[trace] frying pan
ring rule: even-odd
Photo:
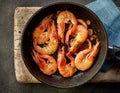
[[[79,4],[68,2],[58,2],[60,3],[56,3],[48,5],[39,10],[30,18],[25,27],[22,35],[21,46],[21,51],[24,62],[28,69],[34,77],[38,79],[40,81],[46,84],[56,87],[62,88],[66,88],[78,86],[83,84],[87,82],[95,76],[98,71],[99,71],[103,64],[106,58],[108,46],[107,41],[107,37],[106,32],[102,23],[100,20],[94,13],[84,6]],[[98,39],[100,40],[101,44],[100,50],[96,58],[92,67],[88,70],[83,72],[79,72],[77,73],[73,76],[69,78],[64,78],[60,75],[57,73],[51,76],[47,76],[42,73],[39,69],[37,65],[35,63],[31,55],[32,46],[32,33],[35,28],[43,18],[49,14],[54,13],[59,10],[61,11],[64,10],[68,10],[72,12],[76,15],[83,19],[84,20],[90,20],[91,22],[90,28],[91,28],[96,31],[100,31],[101,32],[97,33]]]

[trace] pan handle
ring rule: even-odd
[[[114,46],[110,47],[109,47],[111,58],[109,58],[115,62],[120,62],[120,47]]]
[[[120,63],[120,47],[114,46],[109,46],[108,49],[108,54],[105,62],[102,68],[101,67],[101,71],[105,72],[109,70],[112,66],[114,64]]]

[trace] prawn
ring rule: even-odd
[[[87,70],[88,69],[92,66],[93,62],[94,61],[96,56],[97,56],[99,49],[100,42],[97,42],[95,46],[92,48],[83,50],[79,52],[75,58],[75,67],[80,70],[83,71]]]
[[[78,48],[80,46],[87,40],[88,34],[88,30],[82,25],[78,25],[77,28],[77,30],[75,34],[77,34],[73,37],[76,37],[70,42],[71,44],[69,45],[71,45],[69,49],[69,54],[70,52],[74,53]],[[67,36],[66,38],[68,38]]]
[[[64,47],[63,45],[61,49],[59,49],[58,54],[58,59],[57,57],[58,62],[57,60],[58,68],[59,72],[62,76],[67,78],[73,76],[73,75],[75,72],[74,58],[70,58],[71,60],[71,62],[67,64],[66,61],[64,49]]]
[[[77,25],[77,20],[72,12],[66,10],[61,12],[58,14],[57,22],[58,26],[58,36],[61,37],[59,38],[63,40],[61,41],[63,44],[64,40],[64,36],[65,28],[65,23],[69,23],[71,20],[71,22],[73,25],[71,29],[71,33],[72,32],[76,29]]]
[[[55,23],[53,20],[51,26],[49,25],[48,24],[48,28],[51,34],[50,33],[49,40],[46,44],[47,45],[42,46],[44,47],[38,45],[37,42],[33,42],[34,48],[35,50],[41,54],[52,54],[57,50],[58,46],[58,37],[56,29]]]
[[[44,31],[49,29],[47,29],[47,28],[52,19],[51,19],[53,15],[54,14],[49,14],[51,15],[46,16],[41,22],[35,29],[33,32],[32,37],[34,42],[36,40],[38,44],[42,44],[46,42],[49,38],[48,34],[49,36],[49,33]]]
[[[52,56],[46,55],[41,55],[35,51],[33,49],[33,55],[32,55],[34,60],[38,66],[41,71],[45,74],[47,75],[51,75],[55,73],[57,70],[57,65],[56,61]],[[45,59],[48,61],[43,60]]]

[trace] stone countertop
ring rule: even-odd
[[[21,43],[21,35],[24,27],[26,23],[31,16],[35,12],[39,9],[41,8],[39,7],[18,7],[15,9],[14,20],[14,59],[15,75],[18,82],[29,83],[40,83],[37,79],[33,77],[26,67],[22,59],[21,55],[21,51],[20,47]],[[99,82],[120,82],[120,66],[113,66],[112,68],[105,72],[101,72],[101,71],[91,80],[89,81],[92,82],[96,83]]]

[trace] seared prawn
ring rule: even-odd
[[[56,22],[52,21],[51,25],[48,25],[48,32],[50,33],[49,38],[49,40],[45,43],[43,47],[38,45],[37,42],[38,41],[34,41],[33,43],[35,50],[41,54],[52,54],[57,50],[58,46],[58,37],[56,29],[55,23]]]
[[[46,55],[41,55],[35,51],[33,49],[33,54],[32,55],[34,60],[38,66],[41,71],[45,74],[47,75],[51,75],[55,73],[57,70],[57,65],[56,61],[52,56]],[[47,61],[45,61],[46,58]]]
[[[61,41],[63,44],[64,40],[65,26],[65,24],[69,23],[70,22],[71,22],[73,26],[72,27],[70,30],[72,33],[75,29],[76,31],[77,24],[77,20],[72,12],[66,10],[61,12],[58,14],[57,22],[58,26],[58,36],[61,37],[59,38],[63,40]]]
[[[75,58],[75,67],[80,70],[83,71],[87,70],[88,69],[92,66],[93,62],[95,59],[99,50],[99,48],[100,42],[97,42],[95,46],[92,48],[83,50],[79,52]]]
[[[73,75],[75,72],[74,68],[75,70],[74,59],[75,58],[71,58],[71,62],[67,64],[66,61],[65,54],[64,47],[63,45],[61,49],[60,50],[59,48],[57,61],[59,73],[64,77],[68,78],[69,77],[73,76]]]
[[[75,34],[75,38],[71,41],[70,42],[71,44],[69,49],[69,53],[73,53],[77,50],[79,46],[83,44],[87,39],[88,35],[88,30],[82,25],[78,25],[77,28],[77,30]],[[66,38],[68,38],[67,36]]]
[[[51,14],[49,15],[43,19],[39,25],[37,26],[33,32],[32,37],[33,39],[33,43],[35,41],[39,44],[44,44],[49,38],[48,34],[49,36],[49,33],[45,30],[48,30],[48,26],[49,24],[52,20],[52,18],[53,14]]]

